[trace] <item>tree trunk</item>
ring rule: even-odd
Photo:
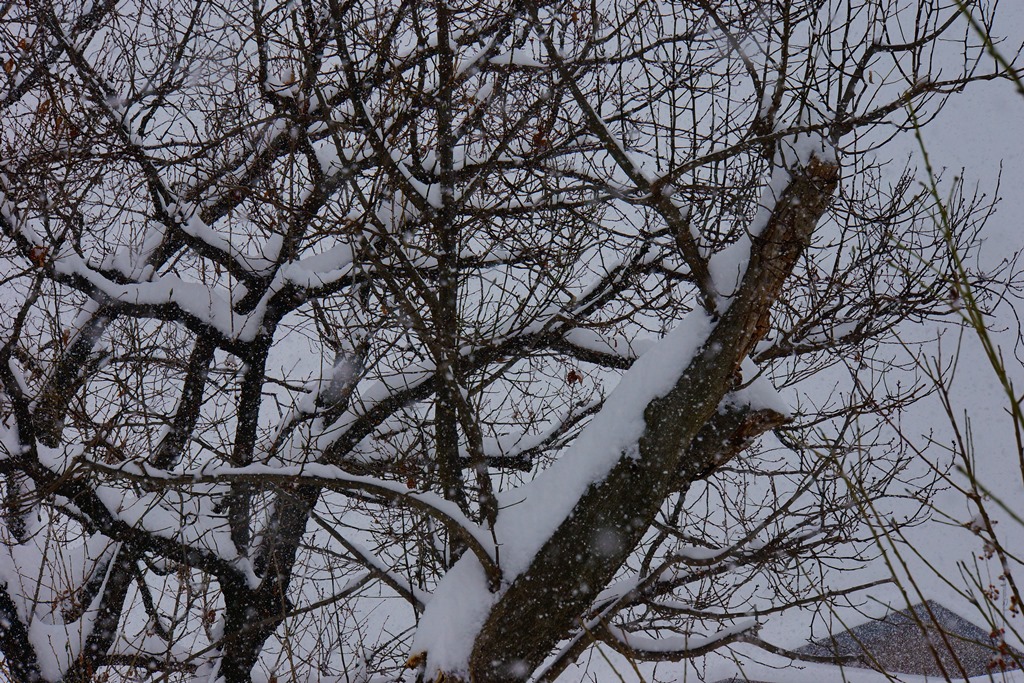
[[[829,204],[838,181],[838,165],[813,158],[805,168],[795,172],[761,235],[753,237],[750,260],[741,286],[704,345],[669,394],[648,404],[644,414],[646,427],[639,444],[640,458],[622,457],[604,480],[589,487],[565,522],[551,535],[526,572],[519,576],[495,604],[475,642],[470,665],[470,679],[475,683],[496,683],[526,680],[561,639],[566,637],[595,596],[612,578],[640,541],[666,497],[676,487],[682,456],[733,385],[734,377],[743,359],[763,335],[769,310]],[[600,551],[595,551],[595,536],[601,535]],[[606,541],[610,531],[616,542]]]

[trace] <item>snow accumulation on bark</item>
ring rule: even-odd
[[[525,570],[536,553],[571,512],[575,503],[589,486],[599,482],[624,454],[637,454],[637,444],[644,430],[644,410],[650,401],[668,393],[706,339],[712,327],[711,319],[702,312],[694,311],[660,342],[638,359],[607,398],[605,405],[575,441],[550,468],[525,485],[499,494],[500,510],[494,532],[503,582],[506,586]],[[482,567],[474,556],[466,555],[444,577],[435,591],[422,617],[413,647],[414,652],[427,652],[430,667],[437,671],[466,671],[476,635],[487,616],[489,607],[501,594],[489,592]]]
[[[702,311],[695,311],[639,358],[609,395],[601,411],[553,465],[525,485],[498,494],[500,511],[494,531],[496,552],[502,572],[502,587],[506,587],[527,569],[541,547],[572,512],[574,506],[589,487],[600,482],[622,457],[639,457],[638,443],[645,430],[644,411],[651,402],[669,393],[712,332],[714,321]],[[465,554],[438,584],[420,621],[412,652],[426,652],[431,671],[466,672],[475,637],[502,591],[490,592],[483,568],[475,555]],[[745,404],[754,408],[771,408],[785,414],[789,410],[766,378],[759,377],[757,367],[749,359],[743,364],[744,376],[755,380],[741,391],[727,397],[731,405]],[[614,538],[605,539],[598,529],[592,542],[594,552],[600,553],[602,543],[615,542]]]

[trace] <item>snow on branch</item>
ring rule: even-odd
[[[498,552],[493,540],[482,528],[471,520],[453,503],[434,493],[411,490],[403,484],[366,476],[351,475],[332,465],[310,464],[287,467],[276,467],[258,464],[236,467],[211,466],[192,473],[174,473],[150,467],[144,463],[125,463],[117,467],[82,459],[77,462],[83,468],[117,478],[164,487],[186,488],[214,484],[241,482],[291,488],[302,485],[314,485],[341,492],[356,491],[370,494],[392,502],[399,503],[434,517],[463,540],[484,568],[490,581],[495,585],[501,581],[501,570],[497,562]],[[137,516],[141,521],[146,515],[142,514]]]

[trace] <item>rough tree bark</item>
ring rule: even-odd
[[[607,585],[644,534],[668,494],[677,486],[684,488],[709,464],[684,461],[697,434],[707,427],[723,398],[736,386],[740,364],[767,330],[766,317],[797,261],[810,242],[814,229],[831,201],[839,176],[838,164],[813,157],[805,167],[794,170],[794,177],[781,195],[764,231],[753,239],[750,261],[739,289],[719,318],[706,342],[669,394],[648,405],[644,412],[646,427],[639,444],[640,458],[624,456],[603,481],[593,485],[577,503],[569,519],[548,540],[527,571],[517,578],[493,608],[473,648],[470,680],[480,683],[526,680],[581,616],[603,586]],[[614,530],[620,542],[596,544],[594,534]],[[730,433],[714,450],[719,453],[727,450]]]

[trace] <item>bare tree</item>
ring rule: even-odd
[[[989,207],[983,197],[962,197],[947,235],[932,219],[933,197],[885,164],[884,145],[972,82],[1003,77],[955,5],[936,0],[826,0],[544,3],[128,1],[0,4],[3,57],[0,224],[4,237],[0,366],[6,550],[0,555],[0,647],[11,679],[85,681],[101,675],[220,679],[405,676],[435,681],[553,680],[597,640],[637,660],[682,660],[739,642],[778,650],[757,636],[758,623],[777,612],[849,594],[824,580],[833,562],[864,560],[871,547],[850,491],[886,506],[891,484],[917,476],[885,425],[924,385],[886,381],[899,357],[886,349],[896,328],[948,315],[951,278],[967,278],[982,292],[988,280],[952,266],[950,253],[968,254]],[[995,3],[967,2],[973,20],[990,29]],[[826,376],[831,392],[805,389]]]

